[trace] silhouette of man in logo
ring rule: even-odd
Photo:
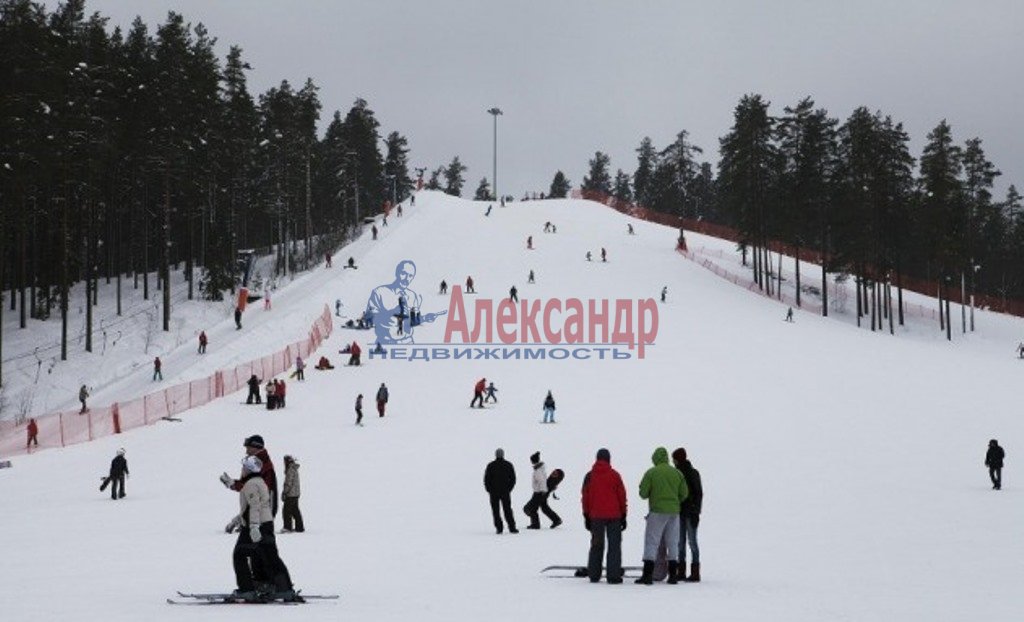
[[[410,309],[420,310],[422,306],[422,296],[409,288],[416,275],[416,266],[412,260],[403,260],[398,263],[395,270],[395,279],[393,283],[376,287],[371,293],[367,304],[366,313],[372,316],[374,329],[378,340],[381,344],[405,344],[414,343]],[[445,315],[447,311],[428,313],[419,315],[417,324],[431,322],[441,315]]]

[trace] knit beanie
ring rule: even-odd
[[[529,459],[532,464],[537,464],[540,460],[540,452],[536,452],[531,455]]]
[[[605,448],[602,448],[597,451],[596,458],[598,460],[602,460],[610,463],[610,454],[609,450]]]

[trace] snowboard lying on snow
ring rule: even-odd
[[[587,568],[584,566],[560,565],[554,565],[543,568],[540,572],[551,578],[588,578]],[[624,576],[633,573],[640,573],[643,568],[636,566],[623,566],[623,570]],[[603,568],[602,573],[606,574],[607,569]]]
[[[231,593],[186,593],[178,591],[179,599],[168,598],[166,603],[174,605],[228,605],[232,604],[247,605],[273,604],[282,605],[297,605],[305,603],[311,600],[334,600],[339,599],[340,595],[327,595],[305,594],[298,591],[294,598],[286,599],[282,596],[271,594],[261,595],[257,600],[246,600],[237,598]]]

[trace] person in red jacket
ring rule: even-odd
[[[38,433],[38,427],[36,422],[34,418],[31,418],[27,426],[27,450],[34,443],[38,448],[38,441],[37,437]]]
[[[260,476],[266,483],[270,493],[272,514],[276,517],[278,506],[278,493],[276,472],[268,452],[265,447],[264,438],[260,435],[252,435],[244,440],[243,445],[247,455],[253,455],[260,459],[262,466],[260,472]],[[223,473],[220,479],[225,486],[236,491],[240,491],[245,482],[231,478],[227,473]]]
[[[278,382],[277,389],[275,393],[277,401],[277,408],[284,408],[286,404],[285,402],[286,392],[286,385],[283,379]]]
[[[357,342],[353,341],[350,348],[350,358],[348,362],[348,366],[360,366],[361,357],[361,348]]]
[[[586,527],[591,534],[587,573],[592,584],[598,582],[601,578],[606,536],[608,541],[607,564],[607,580],[609,584],[621,584],[623,575],[621,560],[621,534],[626,528],[627,505],[625,489],[620,474],[610,466],[610,451],[603,448],[598,450],[595,463],[589,473],[585,476],[582,488],[582,508]]]
[[[198,354],[205,354],[208,341],[205,331],[201,331],[201,332],[198,338],[199,343]]]
[[[476,384],[474,388],[474,396],[472,402],[471,400],[470,408],[477,404],[479,408],[483,408],[484,392],[486,388],[486,378],[481,378]]]

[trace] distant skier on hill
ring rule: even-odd
[[[592,260],[592,255],[591,251],[587,251],[586,256],[586,261],[591,262]]]
[[[373,240],[377,240],[378,236],[378,230],[376,226],[377,225],[373,225],[371,229],[372,234],[372,238]]]
[[[443,295],[443,294],[447,294],[448,289],[448,285],[445,280],[442,280],[441,285],[440,283],[439,293]]]
[[[471,401],[470,408],[477,406],[483,409],[484,397],[484,393],[486,386],[486,378],[482,378],[477,381],[474,387],[474,396]]]
[[[518,292],[517,288],[513,285],[510,290],[510,294],[509,299],[513,302],[518,302]]]
[[[549,390],[544,400],[543,405],[544,417],[542,423],[555,423],[554,414],[555,416],[555,401],[550,390]]]
[[[993,484],[993,489],[997,490],[1001,490],[1001,473],[1005,456],[1004,450],[999,445],[996,439],[990,440],[988,449],[986,453],[985,464],[989,469],[990,478]]]
[[[361,363],[361,348],[357,342],[353,341],[350,347],[350,357],[348,363],[349,366],[359,366]]]
[[[661,289],[661,294],[660,299],[661,297],[661,302],[666,302],[667,294],[667,286],[663,286],[662,291]]]
[[[300,381],[304,381],[304,371],[306,364],[301,355],[297,355],[295,362],[295,370],[293,375],[296,379]]]
[[[789,307],[787,311],[787,313],[785,319],[786,322],[792,322],[794,321],[793,312],[793,308]]]
[[[38,426],[34,418],[30,418],[26,429],[27,435],[27,440],[26,449],[30,448],[34,443],[38,448]]]
[[[246,404],[253,404],[251,403],[261,404],[260,388],[261,380],[254,374],[252,374],[247,382],[249,392],[246,400]]]
[[[601,249],[601,259],[602,263],[607,261],[607,255],[606,250],[603,246]]]
[[[379,417],[383,418],[385,414],[386,405],[389,399],[389,392],[384,382],[382,382],[376,394],[376,400]]]
[[[488,207],[485,213],[485,216],[489,216],[491,212],[493,205],[488,205]]]
[[[1018,345],[1017,350],[1019,357],[1020,358],[1024,359],[1024,342],[1022,342]]]
[[[492,380],[487,387],[486,392],[486,396],[483,403],[486,403],[492,400],[496,403],[498,402],[495,394],[498,390]]]
[[[83,414],[87,412],[88,408],[87,407],[86,401],[90,394],[87,386],[83,384],[80,388],[78,398],[81,404],[81,409],[79,414]]]
[[[205,331],[201,331],[201,332],[198,338],[199,345],[198,350],[198,354],[205,354],[207,346],[208,340]]]
[[[362,426],[363,411],[362,410],[363,394],[359,393],[357,397],[355,403],[356,421],[356,425]]]
[[[527,249],[532,251],[533,247],[533,246],[532,235],[528,236],[527,243]]]
[[[158,379],[163,380],[161,368],[163,366],[159,357],[155,357],[153,364],[153,381],[156,381]]]
[[[532,268],[529,272],[528,279],[528,283],[532,284],[535,283],[535,276],[534,271]]]
[[[466,282],[466,293],[476,293],[474,287],[474,282],[471,276],[468,276]]]
[[[634,229],[632,224],[627,224],[627,229],[628,235],[634,235],[635,233]]]

